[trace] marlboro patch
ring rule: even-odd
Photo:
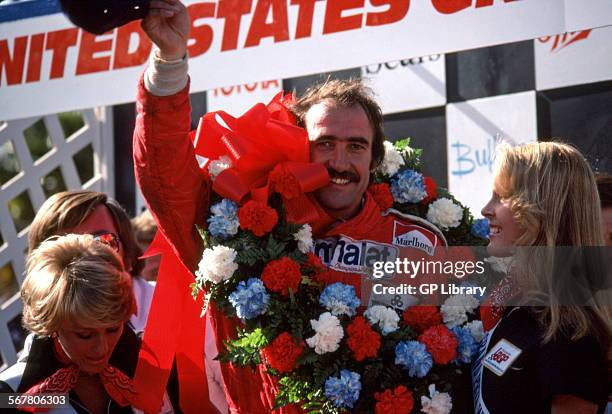
[[[394,224],[394,231],[392,244],[400,247],[413,248],[421,250],[431,256],[434,252],[437,236],[432,232],[420,226],[408,224],[408,225],[395,221]]]

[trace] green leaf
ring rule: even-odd
[[[195,299],[196,299],[199,293],[200,289],[197,282],[196,283],[195,281],[190,284],[191,294],[194,300]]]
[[[195,225],[196,228],[203,242],[203,245],[204,249],[212,247],[212,242],[210,233],[206,230],[198,225]]]
[[[410,144],[411,138],[407,137],[407,138],[402,139],[395,142],[394,143],[395,148],[400,152],[403,152],[406,148],[410,149]]]
[[[248,248],[238,251],[236,259],[236,263],[251,266],[255,266],[259,262],[265,260],[266,255],[264,251],[256,246],[252,246]]]
[[[261,328],[257,328],[250,332],[246,330],[238,330],[238,339],[225,341],[226,352],[220,354],[218,359],[222,362],[229,362],[244,366],[249,365],[253,365],[261,363],[260,350],[268,344],[269,340]]]
[[[266,250],[268,260],[276,260],[280,258],[285,255],[286,243],[282,242],[278,242],[273,236],[274,235],[270,234],[267,241]]]
[[[286,255],[286,256],[300,264],[304,264],[307,260],[307,256],[299,250],[295,250]]]

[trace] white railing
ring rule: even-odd
[[[0,122],[0,169],[4,170],[3,180],[9,177],[0,187],[0,233],[3,243],[0,247],[0,354],[2,359],[0,371],[15,362],[22,337],[20,330],[22,305],[18,292],[23,279],[28,228],[33,216],[48,196],[61,190],[84,188],[114,194],[112,114],[112,107],[83,110],[68,114],[49,115],[41,117]]]

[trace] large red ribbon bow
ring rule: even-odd
[[[302,128],[298,127],[292,114],[284,106],[293,97],[278,93],[268,105],[258,104],[237,119],[222,111],[212,112],[202,117],[194,138],[195,153],[209,161],[203,165],[205,173],[210,162],[225,156],[231,160],[231,166],[223,171],[213,181],[213,191],[240,204],[248,198],[266,203],[272,191],[282,194],[289,221],[302,224],[315,221],[319,216],[317,207],[307,194],[327,184],[329,179],[327,171],[323,165],[309,162],[310,153],[307,132]]]

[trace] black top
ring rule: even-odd
[[[490,414],[519,413],[550,413],[553,395],[572,395],[597,404],[599,408],[597,413],[604,413],[610,391],[610,384],[608,379],[606,354],[595,338],[590,336],[582,338],[577,341],[571,341],[567,335],[560,335],[546,344],[542,343],[544,331],[528,307],[508,309],[496,328],[482,342],[479,356],[474,366],[473,375],[476,413],[487,413],[478,405],[480,387],[485,408]],[[502,375],[498,375],[482,364],[483,358],[502,338],[521,350],[519,355]]]
[[[65,365],[60,363],[55,355],[52,338],[36,336],[32,342],[18,388],[14,391],[6,382],[0,381],[0,393],[24,392],[53,374]],[[129,377],[133,379],[136,368],[141,342],[137,336],[128,326],[124,326],[123,332],[108,363],[117,368]],[[180,413],[178,401],[178,388],[175,367],[173,367],[167,388],[171,402],[176,413]],[[89,414],[83,406],[73,390],[69,395],[70,405],[78,414]],[[133,413],[131,406],[121,407],[112,401],[107,412],[111,414]]]

